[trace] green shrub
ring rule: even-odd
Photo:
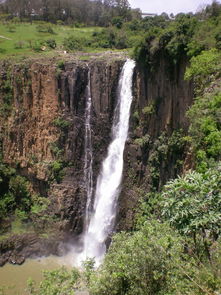
[[[154,113],[155,109],[153,104],[152,104],[150,105],[149,105],[145,107],[142,109],[142,113],[145,115],[152,115],[150,114]]]
[[[47,39],[45,42],[46,45],[50,48],[55,49],[57,45],[55,40],[53,39]]]
[[[118,16],[116,17],[114,17],[111,22],[112,24],[113,25],[117,27],[119,29],[121,29],[124,21],[122,17]]]
[[[29,188],[28,189],[29,184],[27,180],[23,177],[19,175],[18,175],[11,177],[11,178],[9,182],[9,188],[10,192],[14,195],[16,204],[16,207],[22,210],[28,211],[30,208],[31,202],[31,198]]]
[[[2,54],[6,53],[6,49],[2,48],[0,48],[0,54]]]
[[[69,51],[80,50],[80,51],[84,49],[88,44],[88,42],[85,38],[77,36],[72,35],[72,36],[65,38],[63,44],[65,49]]]
[[[175,294],[187,294],[185,293],[177,293],[178,284],[185,289],[190,288],[190,283],[183,272],[181,266],[185,264],[182,260],[182,247],[179,239],[167,225],[152,221],[144,225],[141,230],[132,234],[126,233],[121,233],[114,236],[111,246],[106,256],[103,264],[98,271],[91,275],[90,294],[95,295],[116,295],[121,294],[129,295]]]
[[[57,66],[58,69],[60,70],[64,70],[65,68],[65,62],[63,60],[59,60],[61,61],[58,61]]]
[[[182,235],[186,235],[193,238],[194,245],[197,252],[199,253],[201,247],[204,248],[204,254],[210,255],[210,246],[221,235],[221,184],[220,177],[221,167],[219,166],[215,169],[211,169],[203,173],[191,172],[182,177],[180,177],[167,183],[164,188],[163,195],[164,200],[162,214],[170,223],[172,227],[176,228]]]
[[[74,295],[77,284],[80,277],[80,273],[77,269],[73,269],[70,271],[68,271],[64,268],[63,268],[51,271],[44,271],[43,275],[44,277],[38,288],[33,280],[29,279],[28,284],[28,288],[29,294],[34,295]]]
[[[51,163],[52,180],[56,180],[59,183],[63,179],[64,175],[64,170],[63,172],[64,167],[64,163],[61,161],[57,160]]]
[[[51,26],[47,25],[40,25],[36,26],[36,28],[37,32],[44,33],[55,34],[55,33]]]
[[[148,145],[148,143],[150,140],[150,136],[147,134],[143,136],[143,137],[135,139],[134,142],[136,144],[142,147],[144,147],[147,143]]]
[[[44,41],[42,40],[40,41],[36,41],[32,44],[32,48],[35,52],[39,52],[42,51],[42,47],[44,43]]]
[[[47,210],[48,207],[50,203],[49,199],[47,199],[47,198],[36,195],[35,195],[33,196],[32,197],[32,203],[31,210],[31,214],[35,214],[38,215],[38,214],[43,212],[43,211]]]
[[[53,122],[54,125],[59,128],[63,130],[68,128],[69,127],[71,123],[68,121],[60,117],[58,118],[56,118]]]
[[[221,152],[220,148],[221,144],[221,130],[220,119],[221,101],[221,97],[220,93],[216,93],[205,94],[204,96],[196,98],[193,105],[188,112],[188,117],[190,118],[191,124],[189,130],[189,134],[191,138],[191,142],[194,152],[196,156],[196,168],[200,171],[205,171],[205,168],[209,168],[214,163],[221,158]]]
[[[212,50],[204,51],[199,55],[195,57],[192,57],[190,66],[187,69],[185,75],[185,79],[192,79],[196,82],[199,89],[204,89],[206,85],[210,82],[211,82],[211,75],[219,73],[219,71],[221,68],[221,54],[215,49],[210,49]]]

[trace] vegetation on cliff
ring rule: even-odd
[[[148,155],[149,191],[144,191],[139,186],[138,176],[131,171],[130,185],[137,187],[137,192],[143,199],[137,211],[136,225],[130,233],[123,232],[115,235],[103,264],[98,270],[93,270],[93,262],[88,262],[84,279],[92,295],[170,294],[203,294],[212,295],[219,294],[221,289],[221,276],[220,272],[221,250],[220,234],[221,222],[221,183],[220,179],[221,143],[221,96],[220,92],[221,58],[220,48],[221,5],[214,1],[212,5],[195,14],[180,14],[173,18],[165,14],[151,18],[142,19],[133,17],[131,10],[126,6],[127,15],[122,15],[113,8],[105,28],[84,29],[90,36],[87,40],[78,34],[83,28],[57,27],[53,24],[43,23],[41,30],[49,29],[38,33],[46,36],[45,41],[52,50],[58,46],[71,51],[89,48],[129,48],[135,46],[133,55],[140,67],[147,68],[148,74],[154,75],[161,55],[169,62],[168,73],[170,78],[175,80],[173,68],[177,69],[184,58],[189,64],[184,79],[191,79],[194,86],[195,97],[193,104],[188,111],[189,127],[185,130],[173,130],[171,134],[164,129],[150,145],[150,137],[145,130],[147,119],[157,111],[159,101],[144,107],[140,112],[136,111],[133,115],[134,124],[141,135],[134,138],[134,144],[143,154]],[[35,203],[30,203],[27,180],[15,174],[15,170],[7,166],[1,159],[0,172],[0,181],[5,191],[1,195],[0,208],[1,214],[14,214],[16,210],[35,213],[46,207],[41,198]],[[70,274],[63,270],[46,274],[46,280],[37,288],[30,281],[29,288],[30,294],[72,294],[77,286],[80,275],[74,271]],[[160,171],[161,167],[166,165],[173,155],[176,158],[174,162],[176,178],[166,183],[162,175],[166,170]],[[63,162],[58,157],[51,165],[55,182],[60,180]],[[71,30],[61,42],[59,33],[49,40],[47,35],[58,29]],[[54,121],[55,127],[66,128],[68,123],[59,118]],[[192,156],[187,166],[192,170],[186,171],[185,161],[188,153]],[[54,22],[49,12],[44,20]],[[92,25],[105,25],[95,21]],[[11,95],[6,85],[5,93]],[[86,25],[88,21],[79,21]],[[60,150],[54,149],[60,156]],[[28,17],[21,13],[21,18]],[[66,24],[68,19],[61,20]],[[93,2],[99,4],[100,0]]]

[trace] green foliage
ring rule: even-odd
[[[149,143],[150,139],[150,136],[147,134],[142,137],[138,138],[137,137],[134,141],[134,143],[140,146],[140,147],[144,147],[145,145]]]
[[[124,21],[122,17],[118,16],[119,17],[114,17],[112,20],[112,25],[116,26],[118,29],[121,29]]]
[[[80,50],[80,51],[82,50],[89,45],[90,41],[87,39],[86,38],[73,35],[64,39],[63,45],[65,49],[69,51]]]
[[[59,62],[58,60],[57,67],[59,70],[64,70],[65,64],[66,63],[62,60],[60,60]]]
[[[87,285],[88,287],[91,282],[91,278],[95,271],[95,263],[94,259],[87,259],[87,260],[83,262],[83,267],[84,271],[83,274]]]
[[[147,194],[140,200],[140,203],[137,210],[135,219],[136,223],[135,224],[135,228],[138,229],[142,228],[143,224],[148,220],[158,219],[161,217],[162,207],[162,202],[163,198],[161,193],[153,192],[155,193],[151,192]]]
[[[200,233],[202,236],[207,231],[207,238],[215,239],[220,235],[221,231],[221,187],[220,174],[221,168],[218,166],[215,170],[211,169],[204,173],[191,172],[182,177],[180,177],[167,183],[164,189],[163,196],[165,200],[164,203],[163,214],[170,223],[173,226],[182,234],[193,235],[193,233]]]
[[[221,101],[221,97],[220,93],[215,91],[209,94],[206,94],[201,97],[196,98],[194,103],[188,112],[191,123],[189,130],[189,134],[191,139],[191,143],[196,157],[196,168],[200,171],[205,171],[205,169],[215,164],[215,162],[221,158],[221,153],[220,149],[221,143],[221,128],[220,121]]]
[[[122,28],[121,30],[117,29],[114,27],[110,27],[106,29],[104,29],[100,32],[94,33],[93,36],[93,38],[94,36],[92,45],[93,47],[112,48],[121,49],[128,48],[128,39],[127,32]]]
[[[23,41],[19,41],[15,43],[14,46],[15,49],[20,49],[24,48],[25,44],[25,42]]]
[[[21,211],[28,211],[30,208],[31,199],[30,198],[30,193],[28,188],[28,184],[27,180],[23,177],[18,175],[15,175],[15,170],[6,166],[6,165],[0,163],[0,180],[2,191],[1,189],[0,198],[0,219],[2,219],[7,216],[8,213],[13,214],[16,208],[17,209]]]
[[[38,215],[40,214],[40,216],[42,212],[46,211],[50,203],[49,199],[36,195],[35,195],[33,196],[32,197],[32,203],[31,210],[31,214]]]
[[[12,85],[10,67],[7,72],[5,74],[3,80],[2,78],[1,91],[1,99],[0,114],[4,117],[8,116],[12,108],[13,90]]]
[[[54,49],[55,49],[57,45],[55,39],[47,39],[45,42],[45,43],[49,48]]]
[[[190,284],[182,271],[181,266],[185,262],[181,260],[182,254],[182,249],[179,238],[171,231],[167,225],[152,221],[146,224],[139,231],[132,234],[126,233],[117,234],[114,238],[108,253],[105,258],[104,264],[101,267],[92,277],[91,282],[90,294],[95,295],[111,295],[124,294],[130,295],[135,294],[139,295],[146,294],[178,294],[177,289],[182,287],[188,289]],[[187,294],[183,292],[182,294]]]
[[[168,163],[168,159],[172,159],[172,155],[176,154],[176,158],[174,160],[173,166],[177,174],[178,174],[181,164],[180,160],[182,157],[183,151],[186,143],[186,139],[183,135],[183,130],[174,130],[170,137],[163,131],[158,138],[153,142],[151,150],[148,159],[151,176],[152,184],[152,190],[159,189],[159,183],[163,176],[160,172],[160,168],[164,163]]]
[[[68,271],[64,268],[63,268],[51,271],[44,271],[44,278],[42,282],[40,284],[38,288],[33,280],[29,280],[28,283],[28,288],[29,294],[34,295],[74,295],[75,293],[76,286],[77,286],[80,275],[79,271],[75,269],[70,270],[72,271]]]
[[[151,115],[154,111],[154,105],[152,104],[150,105],[149,105],[145,107],[142,109],[142,113],[145,115]]]
[[[56,158],[57,159],[61,159],[62,154],[63,156],[64,150],[60,148],[57,142],[53,142],[55,143],[51,143],[51,150],[53,154]]]
[[[219,51],[215,49],[210,49],[212,50],[204,51],[199,55],[195,57],[192,57],[190,67],[187,68],[185,75],[185,79],[192,79],[196,82],[199,89],[202,90],[210,81],[211,83],[211,79],[214,79],[214,75],[218,74],[221,68],[221,55]]]
[[[53,121],[53,123],[54,125],[59,128],[63,130],[67,129],[71,124],[72,123],[60,117],[59,117],[57,118]]]
[[[19,175],[16,175],[11,178],[9,182],[9,189],[13,194],[15,197],[16,203],[21,205],[24,209],[29,207],[30,203],[30,202],[29,198],[30,194],[28,187],[28,181],[23,177]]]
[[[36,52],[41,52],[42,51],[42,47],[44,43],[44,41],[42,40],[36,40],[32,45],[32,49]]]
[[[53,29],[50,25],[40,25],[36,26],[36,28],[37,32],[44,33],[55,34],[54,30]]]
[[[58,160],[56,160],[51,163],[51,174],[52,172],[51,178],[52,180],[56,180],[59,184],[61,182],[64,176],[64,170],[63,170],[65,166],[65,165],[62,161]]]

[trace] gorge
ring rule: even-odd
[[[90,197],[95,189],[96,180],[111,140],[111,127],[114,120],[114,110],[117,103],[118,91],[118,83],[121,71],[126,58],[123,54],[106,53],[103,55],[90,57],[90,61],[81,61],[76,58],[63,60],[32,60],[19,64],[1,63],[1,99],[11,90],[11,108],[5,118],[1,117],[1,135],[3,161],[15,169],[21,176],[26,178],[32,195],[38,196],[38,202],[47,203],[40,212],[31,212],[30,217],[35,227],[34,232],[32,227],[20,235],[12,235],[1,242],[1,264],[13,260],[18,262],[24,258],[37,255],[62,254],[65,250],[63,245],[87,231],[88,224],[84,225],[85,212],[89,216],[91,206]],[[141,65],[137,65],[133,77],[133,98],[129,128],[129,138],[126,143],[124,154],[124,165],[122,186],[116,217],[116,231],[132,229],[139,201],[153,183],[157,190],[168,179],[175,176],[189,165],[184,146],[177,147],[169,146],[164,157],[159,150],[159,144],[166,144],[170,136],[182,129],[184,133],[188,125],[184,114],[192,102],[192,88],[191,83],[183,79],[186,64],[185,60],[168,71],[169,65],[163,56],[159,56],[156,70],[154,75]],[[45,239],[42,235],[50,227],[55,231]],[[7,222],[3,221],[3,230],[8,231]],[[176,164],[181,160],[185,160],[185,166]],[[11,89],[4,87],[6,81],[11,85]],[[93,142],[93,156],[91,152],[91,142]],[[86,188],[85,179],[89,180]],[[91,169],[93,164],[93,174]],[[154,170],[154,166],[158,174]]]
[[[199,9],[196,13],[188,13],[152,15],[143,18],[140,10],[131,8],[127,0],[39,0],[35,1],[17,0],[8,0],[0,5],[0,161],[0,295],[167,295],[221,295],[221,118],[221,4],[215,0]]]

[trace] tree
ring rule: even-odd
[[[102,265],[98,271],[91,275],[90,280],[91,283],[90,294],[95,295],[118,295],[116,294],[129,295],[176,294],[183,294],[181,293],[176,293],[176,283],[178,279],[186,286],[188,282],[180,269],[182,252],[182,247],[177,236],[170,229],[167,224],[162,224],[156,221],[152,221],[144,225],[141,230],[132,234],[126,233],[122,233],[115,235],[114,239]]]
[[[203,242],[204,252],[210,259],[210,246],[217,240],[221,233],[221,182],[220,177],[221,167],[220,165],[215,169],[211,169],[204,173],[190,172],[184,176],[171,181],[164,187],[163,196],[164,200],[162,214],[179,233],[193,238],[195,248],[198,255]]]

